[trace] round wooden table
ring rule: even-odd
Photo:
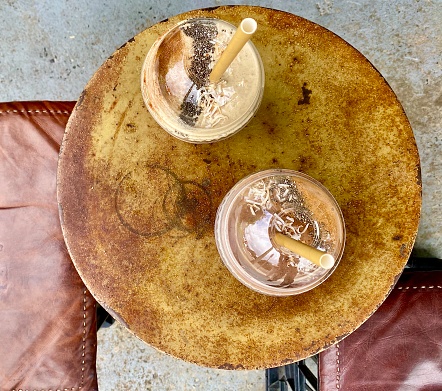
[[[80,98],[69,121],[61,149],[57,184],[62,228],[68,248],[78,272],[98,302],[138,337],[157,348],[176,357],[206,366],[233,369],[265,368],[289,363],[317,353],[340,340],[360,326],[385,299],[406,264],[416,236],[421,206],[420,163],[412,129],[394,93],[380,74],[361,53],[331,32],[309,21],[281,11],[249,6],[230,6],[189,12],[162,22],[140,33],[113,54],[93,76]],[[217,208],[227,191],[239,180],[250,173],[270,168],[286,168],[301,171],[315,178],[328,188],[341,206],[346,223],[347,239],[344,256],[334,274],[319,287],[298,296],[279,298],[258,294],[242,285],[224,267],[216,249],[213,228]],[[254,17],[260,26],[253,40],[262,57],[266,72],[266,84],[261,108],[248,126],[233,137],[213,144],[193,145],[173,138],[156,124],[144,106],[140,90],[141,65],[150,47],[159,36],[180,20],[200,16],[221,18],[236,25],[245,17]]]

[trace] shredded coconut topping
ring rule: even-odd
[[[198,125],[202,127],[213,127],[227,118],[222,112],[222,107],[232,100],[232,99],[235,94],[235,89],[231,86],[226,86],[226,81],[222,80],[216,84],[211,84],[198,90],[197,95],[197,104],[201,109],[200,121]]]

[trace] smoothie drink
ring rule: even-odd
[[[216,243],[223,262],[234,276],[250,288],[262,293],[281,296],[302,293],[320,284],[334,271],[342,255],[345,242],[345,228],[340,208],[332,196],[319,182],[301,173],[289,170],[267,170],[252,175],[238,182],[225,197],[218,210],[215,227]],[[295,251],[286,247],[285,241],[277,241],[278,237],[286,238],[290,241],[300,242],[315,251],[324,254],[335,261],[332,265],[324,267],[319,266]]]
[[[181,22],[154,43],[144,62],[141,78],[141,88],[144,101],[153,118],[170,134],[182,140],[194,143],[204,143],[217,141],[233,135],[248,123],[260,105],[264,86],[264,71],[260,56],[252,42],[247,42],[218,81],[213,83],[209,79],[210,73],[236,31],[234,26],[222,20],[197,18]]]

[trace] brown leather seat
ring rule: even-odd
[[[75,391],[97,390],[96,367],[96,303],[76,273],[65,246],[60,226],[56,196],[56,173],[58,153],[65,126],[75,102],[22,102],[18,103],[0,103],[0,390],[64,390]]]
[[[336,390],[347,391],[442,391],[442,271],[407,271],[402,275],[392,292],[381,306],[360,328],[336,345],[319,354],[319,390],[324,391]]]

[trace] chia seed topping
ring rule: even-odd
[[[218,33],[215,23],[211,22],[197,22],[185,25],[182,29],[185,35],[186,35],[193,39],[193,54],[189,71],[189,76],[193,83],[195,83],[197,88],[199,89],[207,84],[211,69],[212,58],[211,54],[214,49],[214,40]]]
[[[196,21],[181,27],[184,34],[193,39],[192,47],[193,53],[188,71],[189,77],[194,84],[191,87],[185,97],[183,102],[180,107],[181,112],[180,119],[190,126],[194,126],[198,118],[202,111],[202,109],[198,103],[193,90],[199,90],[208,84],[209,76],[211,72],[211,64],[213,60],[214,45],[214,40],[218,33],[215,23],[211,22],[200,22]]]

